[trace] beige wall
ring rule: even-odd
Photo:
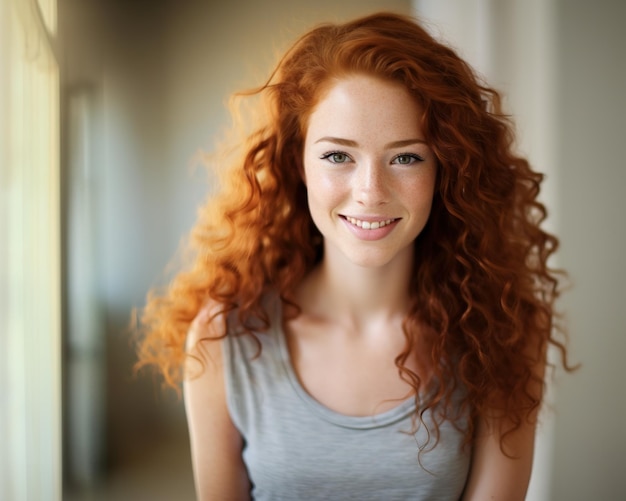
[[[623,291],[626,280],[626,224],[624,220],[626,213],[626,161],[624,155],[626,136],[626,60],[623,49],[626,45],[626,3],[615,0],[592,2],[559,0],[557,4],[558,61],[557,68],[559,94],[557,102],[559,133],[558,143],[560,207],[561,262],[571,273],[573,289],[563,298],[570,326],[574,359],[582,363],[582,369],[574,375],[563,379],[556,392],[555,440],[552,484],[554,500],[581,501],[592,499],[613,500],[626,499],[626,476],[623,471],[626,452],[626,378],[624,370],[624,355],[626,351],[626,296]]]

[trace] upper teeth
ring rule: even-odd
[[[390,219],[382,221],[376,221],[372,222],[359,220],[352,217],[345,217],[349,222],[355,225],[364,229],[377,229],[385,226],[393,222],[395,219]]]

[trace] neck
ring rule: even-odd
[[[368,326],[373,326],[381,322],[403,319],[406,314],[409,303],[409,287],[413,262],[413,250],[409,248],[403,253],[395,257],[392,262],[380,267],[363,267],[350,262],[341,254],[326,249],[325,257],[318,267],[310,275],[303,288],[302,304],[304,309],[315,315],[334,319],[360,332],[366,332]]]

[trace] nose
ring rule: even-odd
[[[359,165],[354,174],[353,192],[356,201],[364,206],[373,207],[386,204],[389,200],[388,179],[388,173],[385,172],[385,167],[374,161]]]

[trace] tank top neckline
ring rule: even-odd
[[[283,324],[282,307],[282,302],[279,298],[276,302],[275,321],[271,334],[277,338],[280,361],[294,391],[310,410],[326,421],[342,427],[356,429],[369,429],[387,426],[406,418],[414,413],[416,409],[416,401],[414,397],[410,397],[401,401],[398,405],[386,411],[368,416],[353,416],[334,411],[317,400],[305,390],[296,374],[287,345],[286,334]]]

